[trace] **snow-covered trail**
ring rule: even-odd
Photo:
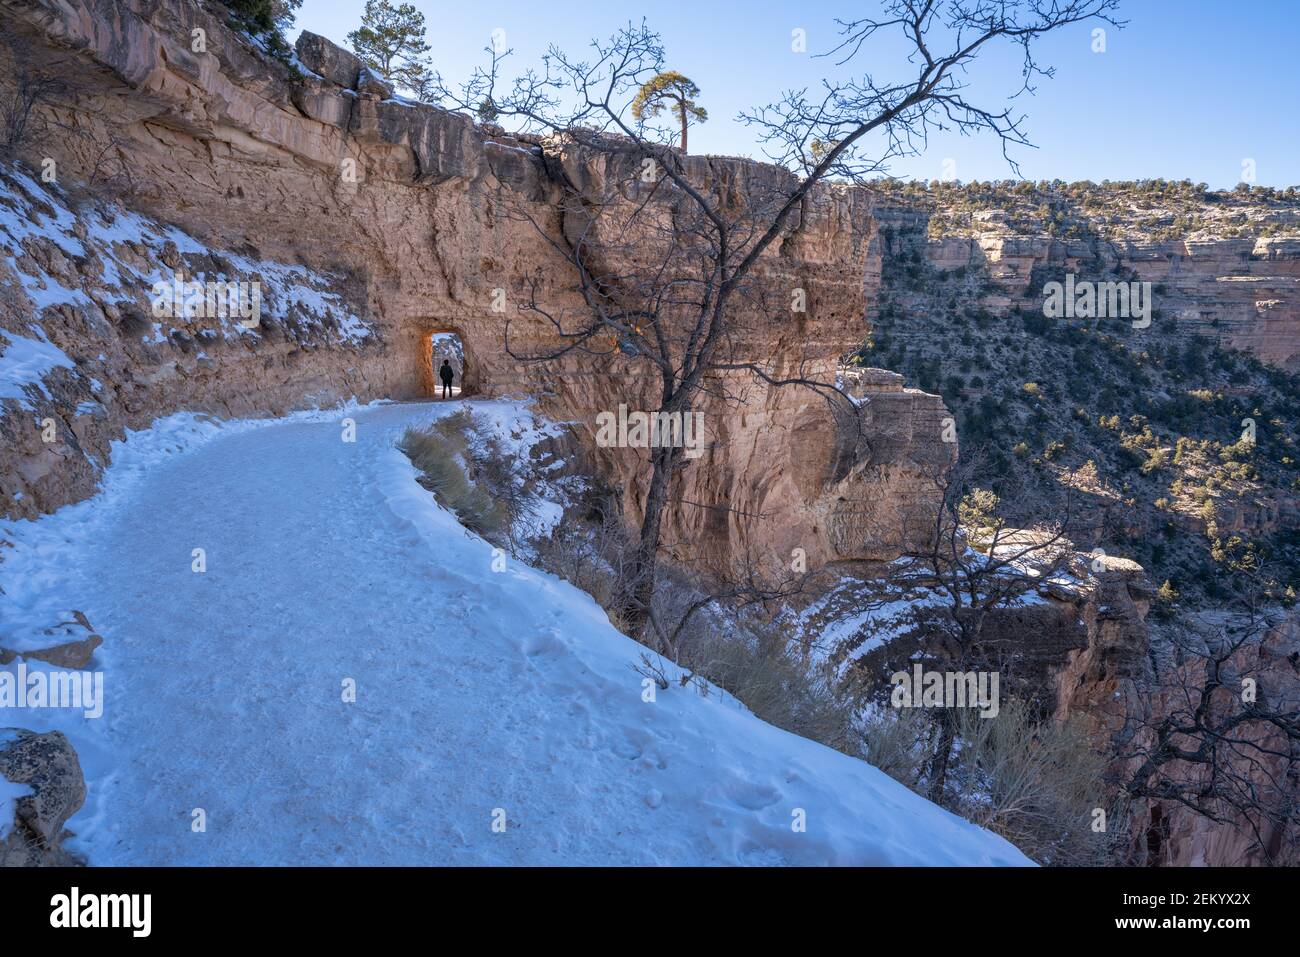
[[[491,546],[467,532],[414,481],[414,470],[393,446],[403,430],[460,406],[447,405],[381,405],[276,422],[202,426],[186,451],[128,454],[144,432],[119,448],[104,494],[33,523],[12,523],[13,556],[0,567],[0,626],[53,605],[84,610],[106,641],[96,657],[106,672],[106,710],[102,719],[0,715],[0,724],[60,726],[70,734],[87,768],[89,801],[68,825],[78,836],[70,845],[95,864],[1024,864],[1011,845],[938,809],[867,765],[764,724],[731,703],[675,686],[644,702],[638,645],[613,629],[589,597],[548,575],[513,562],[495,573]],[[356,442],[342,442],[339,419],[355,418]],[[499,415],[520,414],[512,403],[477,403]],[[191,570],[195,548],[206,552],[206,572]],[[206,832],[191,830],[194,809],[206,814]],[[343,701],[344,679],[355,680],[356,702]]]

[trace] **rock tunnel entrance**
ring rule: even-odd
[[[479,387],[477,366],[458,331],[444,327],[429,329],[422,334],[420,349],[422,379],[425,396],[433,398],[443,398],[444,392],[440,371],[444,363],[448,363],[452,371],[452,380],[449,397],[455,399],[475,394]]]

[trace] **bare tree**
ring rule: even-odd
[[[103,142],[95,144],[94,157],[87,180],[88,185],[102,193],[124,197],[134,196],[137,188],[133,167],[130,160],[132,145],[128,138],[111,128],[106,130]]]
[[[10,159],[20,154],[24,147],[41,136],[47,123],[41,107],[63,92],[67,84],[58,78],[41,73],[24,53],[25,43],[10,26],[0,24],[0,49],[11,72],[11,84],[9,90],[0,90],[0,158]]]
[[[1013,474],[1003,478],[1018,490],[1017,502],[1051,518],[1031,528],[1014,528],[999,516],[999,498],[993,491],[976,486],[974,477],[983,473],[980,453],[966,453],[952,469],[929,468],[929,476],[941,505],[934,511],[926,550],[892,569],[889,586],[907,595],[925,591],[932,599],[920,612],[919,630],[927,653],[945,668],[958,671],[986,668],[1004,671],[1011,661],[1008,649],[996,647],[985,631],[991,615],[1022,603],[1042,585],[1078,561],[1070,536],[1073,507],[1072,481],[1064,479],[1050,499],[1041,492],[1028,493],[1029,486]],[[927,773],[927,797],[938,802],[942,797],[958,728],[949,708],[936,711],[938,728]]]
[[[887,0],[880,16],[843,21],[839,65],[853,62],[879,35],[894,34],[908,47],[906,80],[885,82],[869,74],[844,82],[826,81],[816,101],[804,91],[789,92],[780,102],[740,117],[756,129],[768,155],[788,172],[775,186],[750,196],[717,178],[713,165],[691,161],[671,145],[671,135],[634,120],[631,107],[641,86],[665,69],[661,39],[644,24],[627,26],[606,42],[593,42],[590,58],[577,58],[551,47],[539,72],[530,70],[507,85],[499,77],[502,54],[491,50],[491,63],[455,91],[439,82],[442,98],[471,112],[490,100],[497,123],[517,122],[521,132],[551,136],[550,168],[563,174],[565,150],[583,154],[570,168],[598,171],[581,182],[561,174],[566,200],[563,235],[553,242],[573,269],[584,308],[571,316],[552,311],[531,295],[521,308],[551,325],[560,345],[538,352],[510,355],[528,362],[557,362],[576,352],[628,358],[656,381],[652,403],[658,414],[686,414],[730,373],[744,373],[768,386],[811,386],[835,402],[835,385],[785,375],[737,350],[737,331],[759,294],[752,280],[756,265],[791,229],[817,184],[833,176],[857,179],[885,171],[891,160],[921,151],[929,134],[944,128],[992,132],[1007,146],[1026,144],[1022,115],[976,104],[968,95],[965,72],[984,50],[1001,41],[1023,51],[1021,92],[1031,91],[1034,79],[1052,74],[1034,59],[1033,40],[1065,26],[1096,19],[1112,23],[1118,0]],[[679,447],[652,448],[634,573],[623,599],[623,616],[638,633],[645,628],[654,585],[661,532],[674,475],[685,463]],[[810,163],[811,143],[822,144]]]
[[[1252,595],[1237,613],[1216,621],[1183,619],[1164,631],[1167,640],[1156,663],[1157,675],[1144,711],[1132,716],[1119,736],[1118,758],[1128,762],[1120,786],[1130,797],[1169,803],[1218,824],[1249,830],[1263,860],[1278,860],[1288,831],[1295,841],[1294,826],[1300,813],[1296,795],[1300,769],[1300,680],[1295,673],[1300,647],[1267,647],[1266,637],[1273,624],[1269,605]]]
[[[676,582],[676,587],[659,589],[648,613],[648,636],[654,637],[653,648],[680,663],[679,652],[683,636],[697,621],[697,616],[711,609],[724,610],[731,616],[739,617],[748,610],[761,610],[767,620],[789,600],[806,592],[820,573],[786,574],[776,580],[761,570],[751,554],[746,554],[740,573],[707,582],[700,576],[694,577],[692,582]]]
[[[999,515],[1000,495],[976,484],[976,476],[984,473],[980,452],[965,454],[956,466],[944,472],[932,467],[927,472],[941,503],[933,514],[927,548],[893,575],[894,582],[913,588],[924,588],[939,597],[945,614],[936,634],[945,656],[955,666],[965,665],[981,643],[987,618],[997,610],[1011,606],[1077,559],[1070,536],[1074,509],[1072,482],[1068,475],[1050,492],[1032,491],[1027,482],[1015,482],[1017,506],[1047,517],[1030,528],[1013,527]],[[1014,481],[1017,475],[1004,476],[1004,482]]]

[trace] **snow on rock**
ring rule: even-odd
[[[0,399],[16,399],[24,409],[32,409],[28,389],[35,389],[48,400],[51,396],[43,381],[44,377],[56,368],[75,369],[74,364],[64,352],[49,342],[41,331],[38,339],[21,337],[16,334],[0,330]]]
[[[952,599],[945,589],[932,584],[936,573],[922,560],[905,556],[889,563],[887,575],[877,578],[843,574],[829,584],[823,593],[800,609],[788,608],[783,619],[796,645],[815,661],[832,663],[840,675],[845,675],[857,660],[903,636],[917,636],[927,615],[950,606]],[[1044,593],[1081,596],[1089,585],[1066,571],[1057,569],[1046,575],[1036,566],[1032,555],[1012,562],[1022,549],[1011,548],[996,557],[1008,564],[997,573],[1007,584],[1004,598],[995,605],[995,611],[1049,605]],[[964,566],[971,568],[987,566],[989,557],[968,548],[963,557]],[[943,570],[948,577],[957,574],[955,567]]]
[[[131,301],[154,320],[145,342],[164,343],[174,331],[203,324],[202,334],[230,340],[259,337],[258,326],[238,315],[204,315],[198,294],[180,297],[189,313],[172,318],[161,313],[161,303],[174,301],[173,283],[246,283],[250,302],[254,282],[260,299],[259,319],[275,321],[301,340],[356,345],[375,335],[371,325],[353,313],[335,290],[338,278],[317,273],[301,265],[271,262],[233,251],[211,249],[183,231],[105,202],[87,202],[74,211],[66,195],[56,185],[40,183],[16,167],[0,167],[0,292],[19,294],[32,305],[24,314],[37,318],[51,306]],[[56,367],[75,369],[72,360],[50,342],[38,325],[29,321],[32,336],[0,328],[0,398],[15,398],[26,404],[31,386],[50,396],[41,379]]]
[[[867,764],[763,723],[727,696],[679,686],[668,664],[669,689],[650,695],[636,667],[646,649],[615,630],[589,595],[513,559],[502,569],[491,545],[462,527],[417,483],[413,466],[394,446],[407,427],[424,427],[463,403],[377,405],[251,423],[174,416],[116,447],[100,495],[39,519],[0,524],[12,547],[0,569],[0,630],[45,618],[57,608],[82,608],[106,639],[95,658],[105,668],[106,713],[96,722],[70,712],[23,713],[23,726],[62,728],[81,754],[88,781],[88,803],[67,825],[78,835],[69,845],[93,864],[649,864],[1026,865],[1029,861],[1009,843],[934,806]],[[472,406],[499,423],[519,422],[526,407],[498,400]],[[343,416],[355,420],[356,442],[340,441]],[[195,808],[205,811],[206,832],[191,830]],[[196,548],[204,549],[206,571],[192,570]]]
[[[901,636],[911,634],[918,625],[918,613],[945,603],[946,597],[939,591],[921,586],[903,586],[885,579],[867,579],[852,575],[843,575],[830,584],[823,593],[799,611],[788,609],[784,619],[793,640],[813,661],[831,663],[840,675],[845,675],[856,660]],[[901,559],[891,565],[897,567],[909,559]]]
[[[24,784],[15,784],[0,776],[0,842],[9,836],[14,823],[15,807],[17,799],[32,794],[30,787]]]

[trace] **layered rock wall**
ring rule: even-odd
[[[66,256],[63,285],[77,294],[49,309],[19,289],[42,282],[16,281],[0,319],[3,330],[54,346],[70,359],[3,416],[9,448],[0,464],[7,513],[31,514],[89,494],[108,453],[108,440],[179,408],[197,408],[224,415],[268,414],[349,397],[410,399],[432,395],[429,335],[454,332],[463,340],[466,390],[484,395],[526,394],[543,398],[545,410],[591,434],[598,412],[650,403],[651,376],[636,359],[593,361],[579,353],[559,363],[523,363],[509,354],[529,355],[555,347],[554,329],[542,317],[517,308],[530,281],[548,313],[581,311],[575,274],[549,242],[565,235],[558,172],[580,185],[610,174],[589,157],[507,137],[458,114],[403,100],[328,40],[304,33],[292,62],[281,62],[226,26],[221,7],[190,0],[0,0],[0,16],[15,41],[5,83],[25,72],[55,76],[62,86],[23,157],[34,170],[51,160],[64,193],[51,194],[76,217],[111,223],[113,211],[82,212],[81,202],[113,195],[130,214],[146,217],[160,242],[135,250],[144,279],[170,269],[261,277],[282,300],[294,300],[273,281],[287,270],[307,270],[312,288],[332,295],[333,320],[305,305],[267,330],[201,342],[199,323],[150,323],[145,282],[131,289],[105,282],[105,262],[123,253],[118,245]],[[898,555],[922,524],[900,519],[891,504],[924,500],[924,464],[951,457],[935,428],[937,416],[900,385],[877,389],[887,441],[858,443],[846,459],[844,434],[821,397],[805,389],[768,387],[745,373],[717,385],[734,399],[704,404],[708,450],[685,472],[667,535],[681,556],[732,562],[748,552],[785,554],[800,546],[812,561]],[[738,358],[831,382],[839,357],[859,345],[880,272],[880,252],[868,192],[827,187],[812,196],[756,271],[757,282],[783,303],[797,286],[807,293],[807,312],[745,315]],[[782,184],[785,172],[743,160],[690,156],[691,170],[739,194]],[[622,490],[631,522],[644,495],[644,450],[591,449],[610,486]],[[44,238],[19,241],[11,271],[38,277]],[[60,442],[36,438],[37,423],[53,418]],[[194,248],[165,247],[172,227]],[[76,412],[100,403],[95,419]]]
[[[1172,330],[1187,336],[1207,337],[1220,346],[1250,353],[1266,363],[1294,372],[1300,371],[1300,237],[1283,237],[1163,240],[1062,239],[1046,236],[1005,235],[993,228],[976,236],[928,236],[929,215],[920,209],[892,205],[875,209],[877,218],[888,231],[896,252],[917,253],[939,270],[978,269],[993,281],[982,303],[995,314],[1021,306],[1040,310],[1043,303],[1043,283],[1073,272],[1079,280],[1106,281],[1118,273],[1134,281],[1152,283],[1152,305],[1157,315],[1173,322]]]

